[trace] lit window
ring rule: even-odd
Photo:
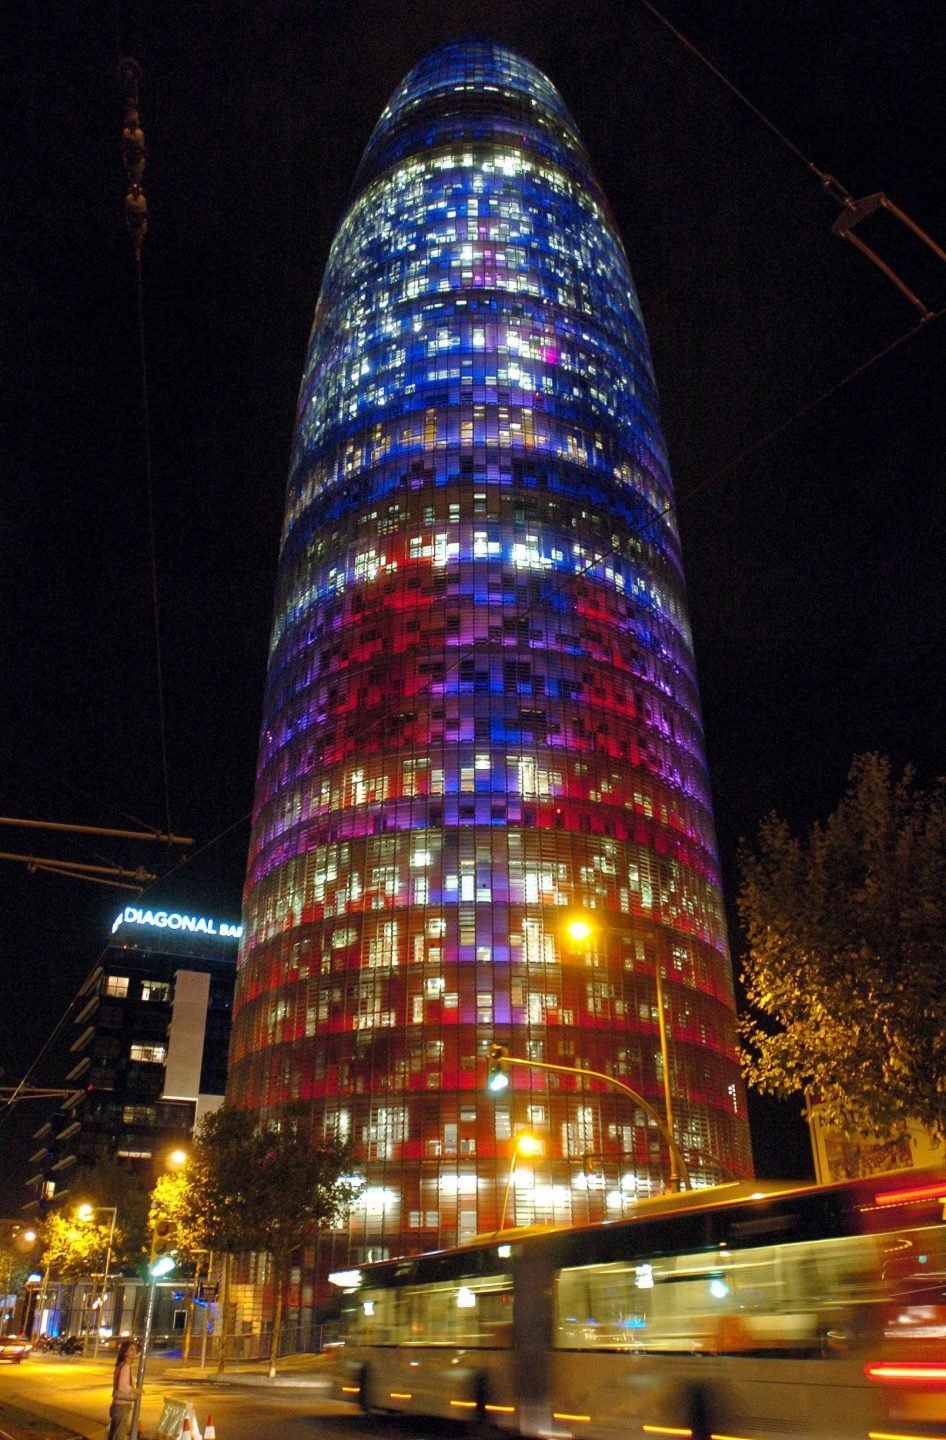
[[[166,1059],[166,1046],[162,1044],[141,1043],[131,1045],[129,1055],[132,1061],[147,1063],[164,1064]]]
[[[171,996],[171,987],[170,983],[151,980],[142,981],[141,994],[142,1000],[147,1002],[151,1001],[163,1003],[169,1003]]]

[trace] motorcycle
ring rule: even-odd
[[[74,1335],[60,1337],[55,1347],[58,1353],[65,1355],[72,1355],[82,1353],[84,1348],[84,1341],[82,1337]]]

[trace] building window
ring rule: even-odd
[[[156,1110],[154,1106],[142,1105],[125,1105],[122,1111],[122,1123],[129,1124],[152,1125],[156,1122]]]
[[[103,993],[114,998],[125,998],[128,992],[129,980],[127,976],[113,975],[109,975],[105,977],[103,988]]]
[[[130,1046],[129,1058],[133,1061],[148,1063],[164,1064],[166,1059],[166,1046],[162,1044],[139,1043]]]
[[[152,980],[143,980],[141,990],[142,1001],[149,1002],[169,1003],[171,998],[171,985],[167,982]]]
[[[183,1131],[193,1130],[195,1105],[190,1102],[173,1102],[161,1101],[154,1109],[154,1122],[159,1128]]]

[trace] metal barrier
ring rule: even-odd
[[[182,1402],[164,1397],[162,1412],[155,1433],[162,1440],[177,1440],[181,1437],[185,1418],[189,1421],[189,1432],[193,1440],[202,1440],[202,1433],[198,1425],[194,1406],[188,1402]]]
[[[276,1360],[292,1355],[319,1352],[326,1345],[333,1344],[338,1328],[337,1322],[311,1323],[283,1326]],[[252,1331],[226,1336],[224,1352],[226,1364],[240,1364],[268,1361],[272,1358],[272,1331],[268,1329],[262,1332]],[[220,1337],[216,1333],[206,1337],[205,1358],[207,1364],[218,1364],[220,1356]],[[202,1339],[194,1339],[191,1345],[191,1355],[194,1359],[202,1347]]]

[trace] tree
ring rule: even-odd
[[[355,1184],[345,1176],[351,1162],[348,1147],[331,1139],[317,1146],[307,1132],[304,1109],[290,1106],[278,1118],[260,1123],[251,1113],[226,1105],[204,1119],[196,1137],[177,1214],[195,1243],[223,1252],[226,1257],[221,1312],[225,1324],[220,1336],[220,1368],[224,1361],[227,1285],[230,1258],[235,1254],[258,1250],[271,1256],[274,1275],[275,1307],[270,1374],[274,1374],[282,1322],[284,1282],[291,1256],[321,1229],[333,1227],[341,1221],[354,1199]]]
[[[100,1212],[111,1207],[117,1208],[116,1227],[112,1247],[111,1268],[113,1275],[137,1268],[147,1240],[147,1221],[150,1198],[146,1177],[111,1157],[101,1155],[91,1167],[75,1173],[71,1186],[71,1193],[79,1201],[90,1204]]]
[[[172,1216],[190,1237],[193,1249],[213,1250],[223,1255],[222,1278],[220,1298],[219,1369],[224,1369],[228,1319],[229,1278],[232,1256],[252,1248],[249,1228],[246,1222],[246,1180],[245,1157],[254,1137],[256,1122],[251,1113],[225,1105],[204,1117],[195,1135],[186,1169],[180,1176],[181,1184]],[[153,1214],[152,1221],[160,1216]]]
[[[42,1237],[43,1251],[40,1260],[41,1267],[55,1274],[63,1281],[75,1281],[102,1271],[110,1233],[110,1224],[100,1224],[96,1220],[78,1221],[61,1212],[49,1214],[44,1224]]]
[[[0,1238],[0,1296],[14,1294],[22,1289],[30,1272],[34,1269],[33,1252],[38,1243],[37,1232],[25,1225],[14,1225],[11,1230]]]
[[[300,1116],[290,1113],[259,1128],[254,1138],[251,1163],[254,1182],[253,1247],[269,1254],[272,1260],[275,1304],[270,1370],[270,1377],[274,1375],[281,1334],[284,1285],[291,1257],[320,1230],[336,1227],[349,1211],[356,1191],[352,1181],[343,1177],[351,1164],[348,1148],[333,1140],[315,1148]]]
[[[802,1090],[814,1093],[828,1122],[842,1128],[878,1134],[897,1133],[911,1119],[941,1138],[946,1132],[946,871],[946,782],[940,780],[926,793],[918,787],[909,768],[897,779],[886,757],[868,754],[854,758],[844,798],[825,824],[814,824],[806,840],[795,839],[785,821],[773,814],[761,824],[756,852],[742,847],[739,911],[749,944],[742,974],[751,1011],[743,1022],[746,1078],[759,1090],[783,1097]]]

